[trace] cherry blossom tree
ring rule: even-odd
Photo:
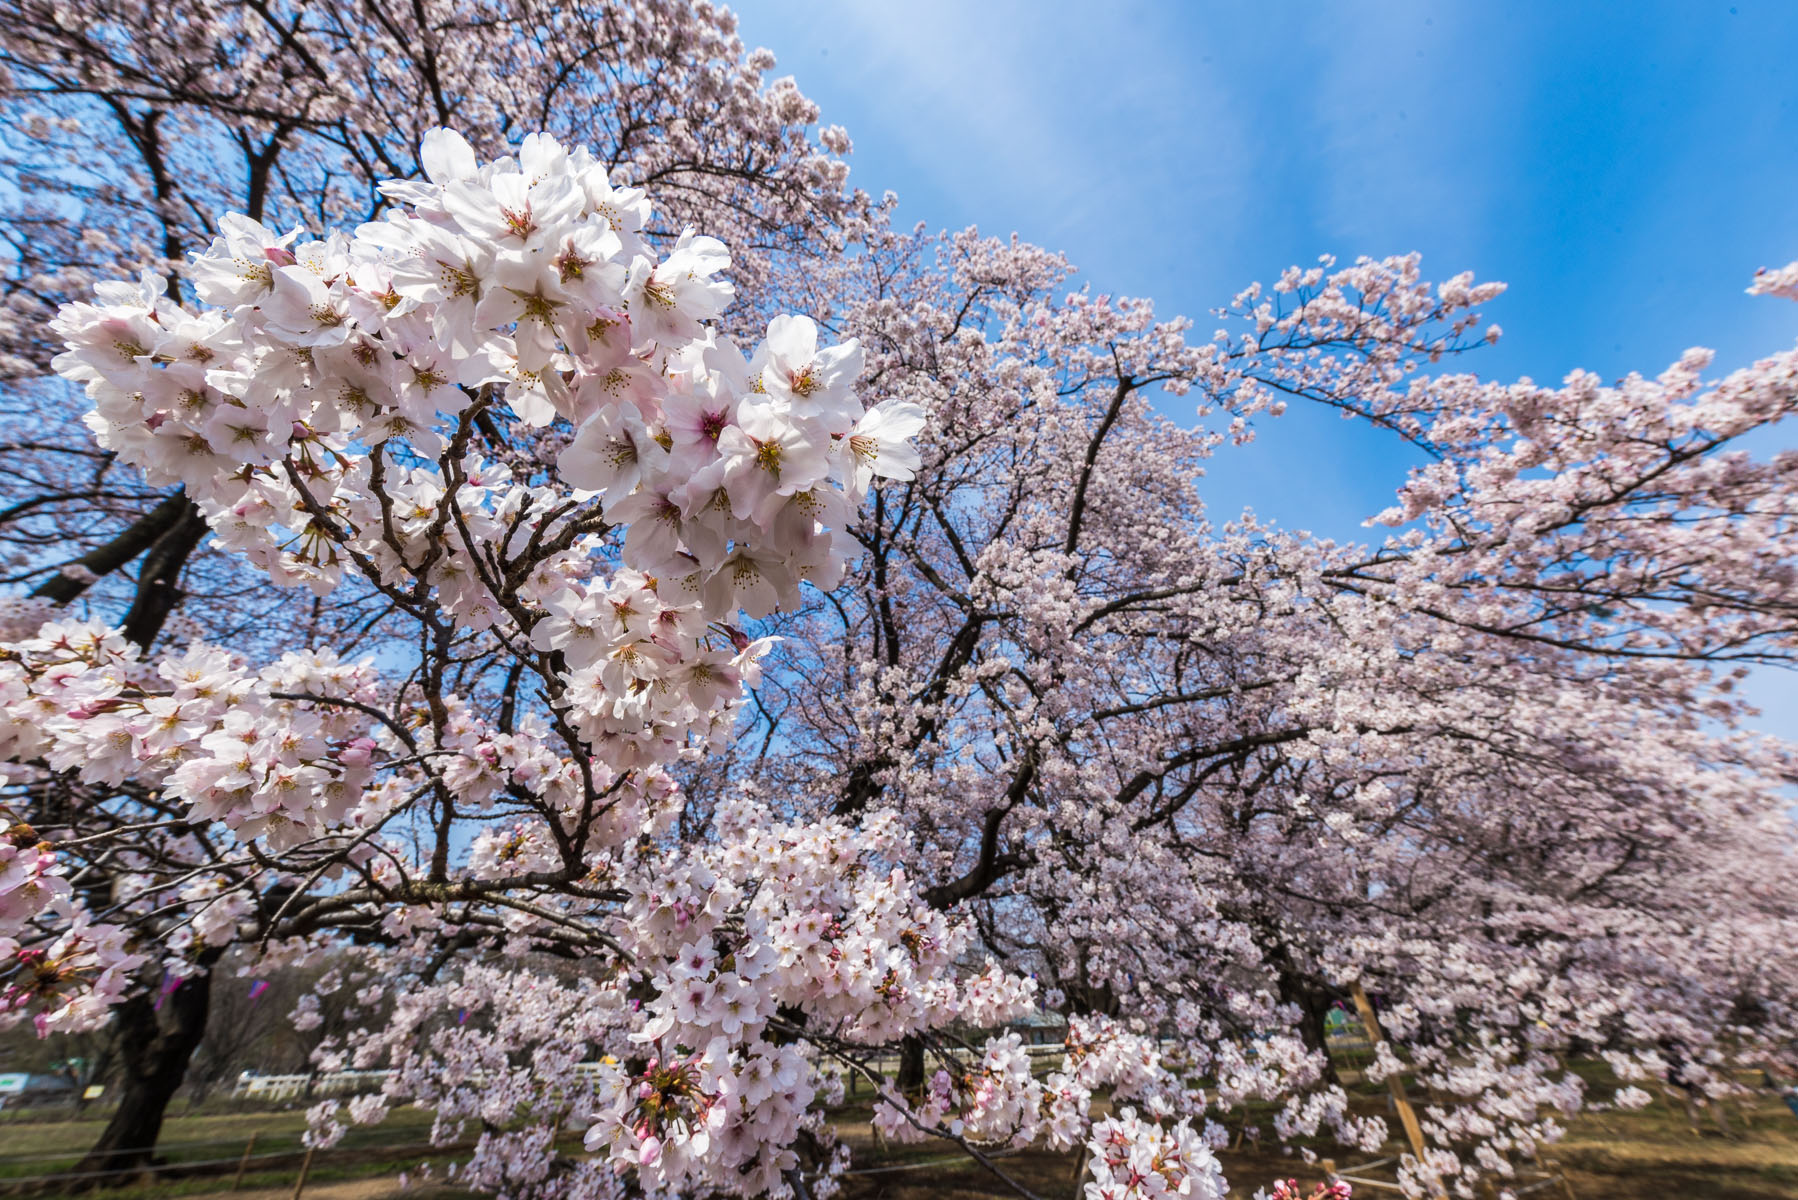
[[[743,48],[730,12],[704,4],[468,5],[181,4],[140,6],[0,5],[0,101],[8,115],[0,145],[8,180],[5,301],[0,302],[0,420],[6,505],[0,517],[3,574],[49,606],[80,604],[109,615],[135,645],[196,637],[273,658],[294,645],[329,645],[340,655],[404,653],[407,632],[384,595],[355,581],[303,604],[212,542],[210,527],[183,487],[155,486],[82,428],[86,399],[40,374],[60,347],[49,325],[59,303],[86,298],[95,283],[150,268],[169,279],[173,296],[194,299],[186,256],[210,243],[219,212],[319,228],[377,216],[382,178],[419,174],[418,148],[425,129],[453,121],[486,152],[503,152],[522,118],[591,146],[617,177],[654,185],[660,198],[640,236],[659,246],[693,223],[730,238],[738,302],[723,315],[739,335],[777,311],[777,262],[829,251],[834,222],[867,202],[844,190],[846,136],[817,124],[817,110],[788,79],[771,79],[772,55]],[[139,826],[180,815],[142,791],[98,804],[84,783],[21,784],[14,808],[29,824],[77,841],[89,889],[119,861],[106,830],[136,844]],[[128,1074],[159,1079],[157,1093],[173,1091],[205,1018],[208,971],[187,969],[175,994],[161,998],[162,968],[146,961],[148,981],[118,1013],[137,1013]],[[186,834],[147,851],[174,877],[217,860]],[[142,1094],[127,1106],[140,1121],[103,1139],[116,1148],[150,1145],[162,1103]],[[512,436],[489,421],[481,437],[499,454]]]
[[[1294,271],[1238,297],[1222,333],[1202,344],[1140,303],[1065,291],[1066,264],[1040,249],[965,236],[884,238],[843,268],[836,328],[868,347],[870,378],[931,414],[917,478],[882,489],[858,533],[868,560],[846,589],[775,625],[786,636],[757,696],[765,736],[738,743],[743,769],[842,814],[895,805],[916,831],[915,867],[934,903],[973,902],[985,945],[1004,961],[1052,983],[1071,1009],[1140,1022],[1190,1046],[1186,1073],[1219,1082],[1208,1104],[1286,1097],[1279,1129],[1377,1145],[1385,1131],[1351,1117],[1328,1056],[1324,1018],[1362,980],[1390,1014],[1380,1072],[1411,1071],[1443,1101],[1425,1111],[1433,1161],[1412,1164],[1413,1187],[1506,1171],[1582,1102],[1565,1054],[1605,1050],[1624,1083],[1665,1071],[1669,1040],[1720,1088],[1723,1065],[1789,1040],[1795,979],[1779,957],[1795,909],[1789,748],[1738,731],[1753,714],[1734,693],[1745,663],[1784,662],[1792,650],[1790,454],[1758,464],[1733,444],[1787,415],[1796,395],[1791,351],[1707,384],[1699,351],[1656,378],[1496,386],[1434,366],[1493,337],[1474,311],[1499,291],[1463,276],[1432,287],[1411,258]],[[1374,547],[1333,545],[1240,518],[1215,528],[1202,507],[1203,459],[1291,399],[1324,404],[1410,440],[1428,460],[1379,519],[1397,530]],[[1157,414],[1154,390],[1192,397],[1207,425],[1184,431]]]
[[[715,840],[673,837],[680,792],[667,767],[730,736],[730,716],[768,647],[735,624],[797,603],[799,583],[834,588],[852,551],[845,526],[875,476],[909,476],[902,436],[923,423],[901,400],[862,410],[859,345],[822,346],[810,319],[781,315],[748,357],[710,323],[732,298],[723,243],[688,230],[661,256],[640,235],[650,202],[591,156],[540,133],[486,167],[458,134],[434,130],[422,153],[428,179],[387,184],[395,210],[353,232],[300,241],[236,214],[188,268],[200,305],[181,306],[152,272],[60,311],[58,372],[86,387],[98,441],[158,484],[184,486],[218,538],[276,583],[328,596],[348,576],[382,593],[415,629],[416,657],[397,677],[316,649],[257,666],[202,642],[152,657],[103,625],[54,619],[8,648],[9,754],[25,777],[46,769],[178,807],[180,829],[216,835],[224,859],[171,879],[147,869],[113,891],[139,936],[96,921],[91,898],[46,886],[65,864],[45,845],[19,894],[8,1008],[49,1028],[76,1028],[115,1001],[158,912],[182,915],[159,939],[173,970],[210,930],[252,924],[271,961],[332,936],[361,935],[434,960],[417,973],[425,992],[457,947],[560,952],[593,960],[582,994],[588,1040],[614,1051],[593,1086],[595,1166],[546,1180],[550,1190],[605,1191],[627,1170],[645,1188],[708,1186],[751,1194],[801,1187],[795,1139],[807,1132],[825,1175],[842,1166],[819,1119],[818,1054],[847,1058],[954,1020],[991,1027],[1031,1002],[1028,980],[963,967],[971,925],[928,905],[900,865],[894,819],[876,812],[792,824],[746,796],[715,816]],[[891,1094],[893,1120],[970,1145],[959,1110],[994,1103],[979,1138],[1037,1119],[1015,1035],[987,1045],[999,1086],[921,1118]],[[481,417],[572,430],[552,468],[492,464],[476,448]],[[508,1175],[557,1128],[540,1120],[490,1138]],[[521,1116],[481,1075],[482,1114]],[[388,1094],[418,1083],[400,1070]],[[446,1121],[462,1101],[438,1095]]]

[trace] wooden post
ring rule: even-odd
[[[230,1190],[235,1191],[239,1189],[248,1163],[252,1156],[258,1132],[252,1130],[234,1176]]]
[[[300,1200],[308,1177],[316,1149],[315,1147],[308,1147],[301,1166],[299,1175],[292,1196],[292,1200]]]
[[[1395,1073],[1387,1077],[1388,1089],[1414,1155],[1430,1181],[1433,1194],[1440,1197],[1446,1195],[1439,1180],[1427,1164],[1424,1141],[1419,1121],[1406,1095],[1401,1075]],[[1359,980],[1351,986],[1351,995],[1368,1039],[1377,1047],[1384,1039],[1374,1008]]]
[[[1090,1161],[1089,1156],[1084,1145],[1077,1144],[1074,1148],[1074,1165],[1075,1169],[1072,1176],[1071,1194],[1078,1199],[1083,1193],[1083,1187],[1090,1168]]]
[[[1558,1160],[1550,1159],[1543,1159],[1543,1165],[1552,1172],[1560,1184],[1565,1200],[1577,1200],[1576,1196],[1566,1175],[1564,1167]]]

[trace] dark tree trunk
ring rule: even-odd
[[[73,564],[98,578],[121,568],[147,550],[179,523],[193,507],[181,490],[164,498],[159,504],[110,541],[94,549]],[[76,599],[90,586],[91,580],[75,574],[58,573],[48,578],[31,593],[33,597],[46,598],[58,605],[66,605]]]
[[[1281,1000],[1296,1007],[1300,1015],[1300,1032],[1306,1045],[1321,1052],[1324,1061],[1323,1074],[1325,1081],[1332,1085],[1340,1085],[1339,1074],[1328,1042],[1328,1015],[1334,1003],[1333,995],[1299,971],[1289,948],[1272,929],[1264,929],[1264,953],[1276,970],[1277,985]]]
[[[134,601],[123,622],[123,631],[128,640],[147,651],[183,595],[178,585],[183,567],[209,529],[205,519],[189,500],[181,517],[158,538],[145,557]]]
[[[896,1082],[898,1090],[905,1095],[915,1095],[921,1092],[925,1078],[925,1046],[920,1036],[912,1035],[904,1038],[901,1043],[899,1069]]]
[[[1083,976],[1064,985],[1067,1012],[1071,1015],[1089,1016],[1096,1015],[1115,1017],[1122,1013],[1122,1002],[1109,983],[1094,985],[1086,981]]]
[[[1093,984],[1089,970],[1090,960],[1090,947],[1084,942],[1079,942],[1075,950],[1075,960],[1066,978],[1057,980],[1065,997],[1065,1007],[1068,1015],[1090,1016],[1094,1015],[1117,1016],[1121,1010],[1121,1002],[1109,982]]]
[[[198,966],[206,969],[188,978],[163,998],[160,1012],[155,1005],[160,988],[130,997],[115,1008],[122,1073],[120,1103],[97,1142],[73,1169],[73,1173],[118,1172],[98,1178],[78,1181],[77,1187],[115,1186],[131,1182],[140,1171],[151,1166],[168,1103],[184,1080],[191,1056],[203,1037],[210,1000],[212,966],[222,952],[213,949],[203,953]]]
[[[1328,1042],[1328,1015],[1333,1003],[1329,998],[1316,990],[1307,988],[1299,996],[1298,1003],[1301,1013],[1301,1029],[1304,1041],[1309,1045],[1321,1051],[1323,1056],[1323,1077],[1329,1085],[1340,1085],[1340,1078]]]
[[[115,1008],[116,1041],[123,1070],[119,1105],[97,1141],[73,1172],[117,1172],[77,1183],[76,1188],[125,1184],[151,1165],[167,1107],[184,1080],[191,1060],[205,1033],[211,998],[211,969],[225,951],[216,947],[202,951],[195,962],[195,973],[166,995],[156,986],[129,998]],[[179,502],[174,519],[155,537],[140,573],[135,599],[122,625],[128,640],[147,651],[181,599],[178,577],[209,527],[197,508],[180,492],[169,498]]]

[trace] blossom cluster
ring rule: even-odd
[[[1268,1200],[1350,1200],[1352,1189],[1349,1184],[1340,1180],[1327,1183],[1318,1183],[1309,1194],[1302,1192],[1297,1179],[1276,1180]]]
[[[228,651],[199,644],[149,662],[114,629],[87,622],[50,622],[29,638],[12,644],[0,666],[0,752],[14,763],[36,760],[90,783],[118,785],[130,780],[188,805],[194,819],[223,822],[243,840],[259,838],[278,851],[344,823],[367,799],[377,743],[363,734],[368,719],[353,707],[331,701],[366,703],[378,695],[372,665],[340,663],[330,651],[290,653],[257,673]],[[0,770],[17,775],[26,768],[11,765]]]
[[[399,208],[355,231],[302,242],[235,215],[189,269],[205,309],[189,310],[168,299],[163,279],[99,287],[100,303],[67,305],[55,324],[68,346],[56,369],[88,387],[97,439],[157,482],[184,484],[227,540],[281,578],[330,590],[350,556],[418,563],[417,537],[460,540],[431,574],[444,606],[464,618],[498,598],[450,578],[471,571],[496,529],[447,529],[440,495],[413,496],[416,476],[386,491],[377,479],[394,462],[438,461],[483,411],[502,404],[528,426],[567,420],[576,430],[559,463],[564,482],[599,497],[607,520],[644,522],[625,559],[727,609],[740,592],[763,615],[804,577],[834,582],[848,553],[841,522],[876,473],[907,478],[918,459],[902,442],[923,425],[917,406],[890,403],[865,414],[852,389],[862,358],[855,342],[823,349],[809,318],[778,317],[749,358],[707,325],[732,298],[723,243],[687,230],[662,258],[644,236],[651,205],[641,189],[613,187],[602,164],[541,134],[526,138],[517,156],[481,166],[461,136],[441,129],[428,136],[421,156],[430,180],[384,184]],[[501,488],[493,519],[503,521],[528,494]],[[477,487],[460,508],[476,513],[490,501]]]
[[[796,602],[801,581],[833,586],[856,546],[845,528],[875,477],[911,478],[922,410],[893,401],[865,412],[853,389],[862,362],[856,342],[826,347],[808,318],[776,317],[760,347],[746,355],[711,324],[733,296],[724,244],[692,231],[658,242],[647,195],[615,183],[591,153],[532,135],[512,157],[481,165],[459,134],[436,130],[420,152],[426,179],[384,184],[394,210],[352,232],[305,238],[234,215],[180,273],[190,305],[160,276],[99,286],[95,302],[67,304],[55,321],[61,374],[85,387],[98,442],[156,485],[178,484],[199,506],[216,539],[276,582],[329,594],[348,578],[443,638],[485,635],[540,677],[539,701],[498,720],[438,679],[384,685],[369,662],[346,664],[329,651],[287,653],[265,668],[200,641],[150,660],[113,629],[55,619],[39,601],[9,604],[0,674],[0,752],[20,787],[47,769],[104,792],[171,802],[197,827],[218,823],[263,854],[288,855],[310,879],[361,877],[330,911],[405,895],[416,873],[448,874],[448,844],[427,862],[381,829],[407,806],[430,803],[440,838],[506,800],[511,824],[470,829],[466,870],[488,895],[522,878],[568,881],[619,867],[671,814],[672,783],[657,767],[719,740],[770,642],[745,636],[736,621]],[[59,917],[65,936],[41,926],[13,954],[15,1009],[86,980],[101,1012],[142,958],[56,893],[64,868],[49,851],[16,852],[6,869],[8,910]],[[133,913],[178,906],[185,915],[157,933],[171,954],[232,940],[250,915],[249,882],[206,870],[121,876],[114,898]],[[926,912],[908,961],[812,1001],[843,1019],[947,967]],[[403,904],[372,915],[396,938],[441,928],[443,911]],[[495,922],[527,949],[546,921],[522,900]],[[504,423],[556,459],[553,472],[509,459]],[[864,1023],[867,1037],[922,1019],[916,1000]],[[739,1015],[668,1010],[678,1019],[742,1031]],[[725,985],[738,989],[773,962],[747,955]],[[1002,1006],[1004,989],[987,976],[972,1008]],[[759,999],[757,1021],[784,1002]]]
[[[393,596],[426,596],[463,629],[512,628],[566,661],[567,691],[556,699],[614,764],[664,760],[691,733],[707,734],[718,699],[739,692],[747,643],[729,628],[739,609],[757,617],[796,603],[801,581],[834,587],[856,547],[844,528],[875,476],[910,478],[919,458],[906,441],[924,424],[919,406],[890,400],[864,412],[853,390],[862,355],[855,341],[825,348],[809,318],[777,316],[749,356],[709,325],[733,296],[723,244],[688,230],[661,256],[645,233],[652,209],[642,190],[616,186],[589,153],[534,134],[510,157],[481,166],[461,136],[439,129],[428,136],[421,156],[429,179],[385,184],[398,208],[353,232],[304,241],[236,215],[188,268],[203,309],[176,304],[161,277],[99,287],[97,304],[66,305],[55,326],[67,346],[56,368],[88,389],[97,440],[156,483],[181,483],[203,508],[218,540],[280,581],[329,593],[350,567]],[[467,448],[481,424],[509,417],[522,427],[552,427],[566,440],[553,477],[526,482]],[[606,532],[622,525],[621,570],[607,578]]]
[[[921,1097],[885,1095],[874,1107],[874,1126],[889,1140],[907,1142],[942,1133],[989,1145],[1025,1146],[1043,1137],[1056,1150],[1077,1146],[1087,1139],[1096,1094],[1104,1090],[1112,1099],[1141,1101],[1153,1120],[1200,1114],[1206,1109],[1205,1093],[1185,1083],[1183,1073],[1162,1062],[1156,1039],[1103,1015],[1070,1017],[1060,1068],[1039,1079],[1017,1033],[989,1038],[978,1055],[951,1054],[927,1080]]]
[[[615,1096],[587,1136],[588,1145],[635,1164],[660,1188],[733,1180],[748,1195],[773,1186],[796,1162],[789,1149],[820,1090],[815,1070],[791,1039],[819,1039],[849,1055],[974,1016],[1007,1021],[1032,1006],[1033,990],[1027,980],[1002,981],[991,971],[959,981],[955,965],[969,948],[972,927],[925,904],[904,871],[889,866],[905,836],[892,814],[869,814],[855,826],[835,819],[794,826],[771,821],[762,805],[738,796],[718,815],[721,848],[678,862],[646,863],[627,903],[619,937],[639,962],[659,964],[648,980],[655,992],[630,1040],[652,1056],[634,1075],[608,1083]]]
[[[906,873],[890,866],[904,835],[890,814],[793,824],[776,821],[764,805],[746,796],[731,799],[717,815],[718,843],[639,849],[615,867],[614,878],[629,894],[619,909],[585,915],[620,953],[617,971],[560,984],[523,967],[508,971],[470,965],[449,982],[405,987],[381,1023],[324,1048],[322,1066],[391,1064],[384,1106],[411,1101],[437,1110],[439,1136],[453,1139],[466,1119],[521,1127],[485,1138],[465,1176],[493,1189],[529,1181],[583,1196],[623,1174],[633,1174],[648,1191],[677,1194],[703,1188],[749,1196],[779,1190],[787,1173],[802,1166],[795,1144],[803,1131],[815,1147],[835,1143],[823,1107],[841,1092],[833,1067],[855,1069],[895,1040],[965,1022],[1008,1022],[1035,1005],[1031,981],[962,967],[972,946],[971,924],[927,905]],[[1002,1141],[1035,1124],[1038,1093],[1013,1083],[1030,1080],[1028,1060],[1015,1034],[988,1043],[988,1096],[965,1104],[955,1132]],[[582,1124],[600,1172],[577,1170],[546,1184],[541,1135],[568,1123]],[[338,1109],[318,1113],[322,1136],[342,1128]],[[831,1174],[846,1164],[834,1155],[804,1168]]]
[[[374,698],[369,665],[342,665],[331,654],[293,653],[255,673],[237,656],[199,644],[150,662],[116,630],[88,622],[52,621],[5,647],[0,668],[0,779],[28,782],[38,764],[86,784],[131,788],[183,803],[195,820],[222,822],[242,840],[257,838],[277,852],[342,823],[365,804],[376,743],[361,734],[365,717],[327,702]],[[154,957],[120,924],[92,919],[86,892],[73,889],[64,858],[26,826],[13,829],[0,885],[0,953],[9,968],[4,1003],[10,1017],[33,1016],[41,1031],[92,1027],[133,985],[131,970]],[[104,895],[122,913],[175,905],[186,911],[163,943],[176,958],[198,944],[226,945],[234,939],[251,899],[216,874],[196,865],[174,882],[172,895],[160,895],[151,881],[127,870]],[[127,849],[116,861],[127,868],[142,855]],[[145,848],[161,835],[143,831],[137,845]]]
[[[1142,1121],[1134,1109],[1126,1107],[1117,1115],[1097,1122],[1088,1141],[1090,1181],[1085,1184],[1085,1200],[1145,1200],[1165,1196],[1193,1197],[1197,1200],[1222,1200],[1228,1188],[1220,1165],[1206,1142],[1184,1121],[1169,1127]]]
[[[130,972],[145,959],[130,950],[127,930],[116,924],[94,922],[73,895],[64,864],[27,826],[15,826],[0,843],[0,1027],[30,1017],[39,1034],[81,1031],[99,1026],[130,984]],[[21,940],[41,918],[55,921],[47,944],[23,944]]]
[[[1777,269],[1761,269],[1757,271],[1749,289],[1750,294],[1764,294],[1784,297],[1790,299],[1798,299],[1798,260]]]

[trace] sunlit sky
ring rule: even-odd
[[[1215,326],[1207,314],[1251,280],[1270,280],[1287,264],[1420,251],[1432,279],[1467,269],[1512,288],[1484,311],[1506,336],[1460,364],[1487,376],[1556,381],[1577,365],[1611,379],[1631,370],[1654,374],[1690,345],[1715,347],[1721,369],[1790,345],[1798,330],[1798,304],[1743,294],[1755,268],[1798,260],[1798,3],[1762,1],[1607,4],[1517,0],[1500,3],[1246,3],[1020,0],[742,0],[734,5],[746,44],[768,46],[830,121],[849,128],[853,183],[899,194],[903,219],[1008,234],[1066,252],[1095,290],[1152,297],[1162,312],[1192,315],[1202,335]],[[1252,507],[1264,518],[1345,540],[1365,536],[1359,522],[1387,505],[1411,458],[1377,433],[1299,408],[1261,424],[1253,447],[1219,451],[1205,488],[1214,517]],[[1762,681],[1770,727],[1798,733],[1791,678]]]
[[[1419,250],[1433,278],[1469,269],[1512,286],[1486,313],[1507,331],[1501,346],[1466,363],[1483,374],[1557,380],[1576,365],[1613,377],[1629,370],[1657,371],[1690,344],[1714,346],[1723,365],[1749,361],[1798,335],[1798,306],[1743,295],[1754,268],[1798,259],[1798,4],[1790,3],[1219,4],[1014,2],[744,0],[736,5],[746,43],[769,46],[831,121],[851,131],[853,181],[874,192],[895,190],[905,219],[1010,234],[1068,253],[1096,289],[1152,297],[1163,311],[1188,313],[1208,332],[1207,311],[1289,263]],[[1265,424],[1256,451],[1220,457],[1213,470],[1214,509],[1254,508],[1284,523],[1346,537],[1387,501],[1405,460],[1380,454],[1384,444],[1323,416]]]

